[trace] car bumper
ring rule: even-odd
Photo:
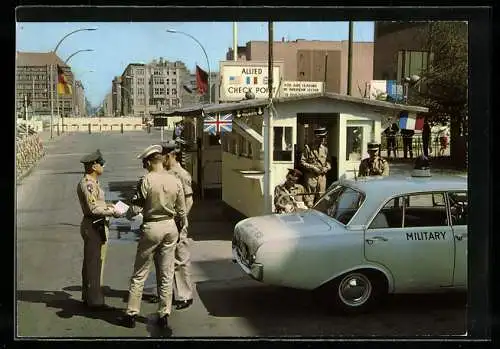
[[[253,263],[252,265],[248,266],[244,263],[243,262],[237,251],[237,249],[233,247],[232,250],[233,258],[233,262],[237,263],[245,273],[254,279],[258,281],[262,282],[263,278],[263,265],[259,263]]]

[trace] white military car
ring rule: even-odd
[[[404,177],[373,177],[344,180],[332,184],[312,209],[290,214],[274,214],[244,219],[235,225],[232,245],[233,258],[248,275],[262,283],[301,289],[325,291],[326,298],[347,312],[365,310],[387,293],[412,293],[435,292],[439,290],[466,290],[467,283],[467,178],[447,176],[426,178]]]

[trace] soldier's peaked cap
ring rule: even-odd
[[[81,158],[80,162],[84,164],[88,163],[101,162],[104,164],[104,162],[105,162],[99,149],[97,149],[97,150],[91,153],[86,155]]]
[[[380,148],[380,144],[375,142],[369,142],[367,146],[368,146],[368,151],[373,150],[378,150]]]
[[[152,155],[156,153],[162,154],[162,146],[160,145],[150,145],[152,146],[147,147],[141,154],[136,157],[139,159],[146,159]]]
[[[314,131],[315,136],[319,137],[326,136],[328,133],[325,127],[318,127],[320,128],[316,128]]]
[[[162,146],[162,153],[165,154],[169,153],[178,149],[179,145],[176,141],[171,140],[163,143],[162,142],[161,148]]]

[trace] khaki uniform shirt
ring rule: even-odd
[[[191,209],[193,204],[193,200],[192,195],[193,195],[192,184],[192,178],[188,171],[183,168],[178,162],[177,164],[167,171],[167,172],[172,174],[176,176],[180,181],[183,187],[185,197],[186,205],[186,209],[187,215]]]
[[[277,213],[286,212],[291,212],[290,207],[297,208],[298,206],[297,202],[303,202],[303,195],[297,195],[300,194],[304,194],[305,190],[303,186],[299,184],[295,184],[289,189],[287,189],[284,183],[275,187],[274,196],[274,202]]]
[[[358,176],[389,176],[389,165],[386,160],[378,156],[377,156],[372,160],[369,158],[363,159],[361,163],[360,163]]]
[[[314,177],[321,174],[325,174],[331,169],[331,165],[328,160],[328,148],[322,144],[316,149],[306,145],[302,153],[301,158],[301,165],[307,170],[305,174]]]
[[[77,186],[77,192],[79,200],[80,205],[82,209],[83,215],[87,217],[97,217],[112,216],[113,212],[113,209],[108,207],[105,200],[104,190],[100,187],[99,182],[90,176],[86,174],[80,181]]]
[[[157,172],[150,172],[145,175],[142,181],[140,189],[141,194],[144,198],[143,216],[144,221],[150,219],[173,218],[176,216],[186,217],[186,207],[184,193],[180,180],[173,175],[168,173],[164,170]]]

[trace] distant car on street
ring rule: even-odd
[[[248,275],[262,283],[308,290],[316,290],[335,306],[347,312],[357,312],[367,310],[389,293],[421,293],[467,289],[467,179],[453,176],[419,178],[418,177],[368,177],[338,181],[332,184],[312,209],[289,214],[274,214],[244,219],[236,224],[232,243],[233,258]]]

